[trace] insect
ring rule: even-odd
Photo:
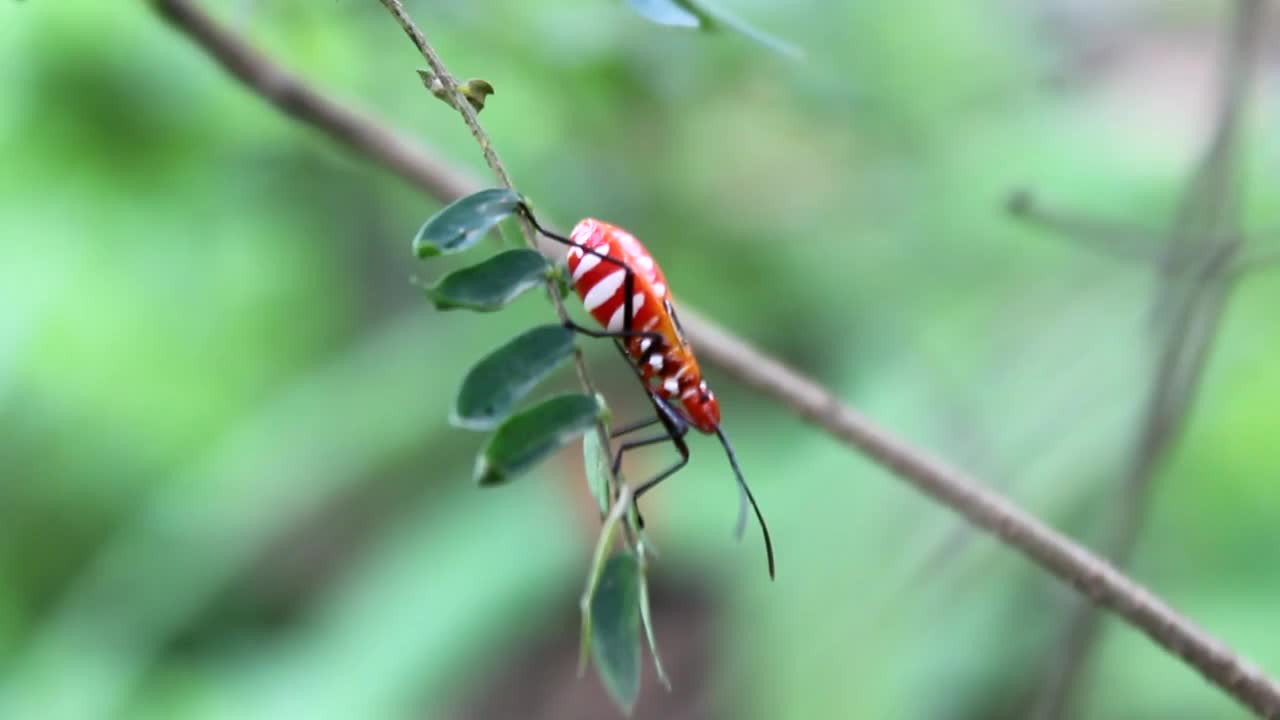
[[[665,276],[646,248],[630,232],[590,217],[579,222],[566,239],[541,227],[526,206],[521,211],[542,235],[568,246],[567,262],[572,284],[587,310],[605,330],[593,330],[568,321],[565,326],[591,337],[612,338],[637,375],[655,409],[655,417],[620,428],[611,434],[616,438],[660,423],[663,434],[621,443],[611,466],[615,475],[620,469],[624,452],[670,441],[681,456],[676,463],[637,487],[633,495],[637,498],[686,466],[691,455],[685,438],[690,428],[719,437],[740,488],[741,501],[736,533],[740,538],[745,526],[747,504],[753,509],[764,539],[770,577],[774,577],[774,555],[766,522],[744,479],[734,451],[722,428],[719,403],[703,377],[693,350],[684,335]]]

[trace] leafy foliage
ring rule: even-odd
[[[593,427],[598,420],[600,409],[594,398],[579,393],[555,397],[513,416],[500,426],[477,459],[474,477],[480,485],[502,484],[527,471],[546,457]]]
[[[469,429],[486,430],[494,428],[506,418],[514,407],[573,352],[574,336],[572,331],[559,325],[544,325],[532,329],[515,338],[477,363],[468,373],[459,392],[451,420],[455,425]]]
[[[467,309],[482,312],[492,312],[500,309],[528,290],[542,283],[552,266],[540,252],[521,247],[498,254],[481,263],[453,272],[424,290],[438,310]]]

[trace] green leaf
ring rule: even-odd
[[[500,309],[526,291],[544,282],[552,264],[536,251],[525,248],[502,252],[476,265],[453,272],[425,291],[439,311],[460,308],[484,312],[492,312]]]
[[[637,699],[640,683],[640,612],[639,569],[637,559],[631,553],[622,553],[611,557],[605,567],[591,605],[592,657],[603,684],[615,702],[629,715]]]
[[[597,432],[589,432],[584,436],[583,445],[585,475],[590,492],[597,502],[602,516],[608,512],[610,503],[610,459],[601,444]]]
[[[701,26],[701,21],[698,15],[685,8],[675,0],[628,0],[633,10],[639,15],[655,23],[669,26],[695,28]]]
[[[574,347],[574,332],[559,325],[542,325],[527,331],[485,357],[470,370],[464,379],[449,421],[456,426],[468,429],[487,430],[496,427],[535,386],[572,354]]]
[[[520,195],[513,190],[502,188],[495,188],[480,191],[457,200],[433,216],[422,226],[413,242],[414,254],[420,258],[459,252],[469,248],[498,223],[515,212],[521,201]]]
[[[530,469],[543,459],[593,427],[599,417],[599,407],[594,398],[579,393],[555,397],[513,416],[499,427],[477,459],[475,474],[476,481],[483,486],[501,484]]]

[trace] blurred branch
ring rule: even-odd
[[[758,390],[851,447],[922,492],[998,538],[1099,605],[1108,608],[1200,672],[1207,680],[1262,716],[1280,713],[1280,685],[1152,594],[1088,550],[981,485],[978,481],[904,442],[843,403],[827,389],[691,310],[682,310],[682,321],[700,352],[743,383]],[[174,23],[239,78],[246,67],[269,62],[217,27],[212,19],[192,7],[188,0],[151,0]],[[407,167],[422,151],[392,159],[382,154],[389,146],[369,143],[334,129],[344,125],[333,118],[295,113],[294,117],[320,127],[342,143],[376,159],[428,191],[446,184],[422,178],[437,164]],[[315,93],[303,86],[245,83],[284,109],[278,98]],[[343,119],[359,118],[359,128],[379,136],[394,137],[392,132],[360,116],[343,112]],[[293,79],[289,75],[269,66],[256,68],[254,74]],[[469,192],[480,189],[479,183],[470,180],[450,190]],[[435,196],[445,201],[463,193],[450,191]],[[410,141],[397,138],[399,144],[411,145]]]
[[[1242,258],[1234,266],[1234,274],[1236,278],[1241,278],[1254,273],[1268,270],[1280,265],[1280,250],[1259,252]]]
[[[1168,234],[1141,227],[1072,214],[1043,206],[1028,190],[1018,190],[1011,194],[1006,205],[1008,212],[1017,219],[1110,258],[1156,267],[1162,271],[1174,272],[1193,266],[1202,259],[1202,253],[1193,251],[1172,252],[1166,247]],[[1221,241],[1231,241],[1230,236]]]
[[[1188,188],[1160,264],[1162,269],[1154,306],[1159,351],[1155,361],[1155,378],[1148,393],[1142,423],[1104,545],[1106,556],[1120,569],[1130,564],[1144,524],[1152,482],[1186,424],[1227,301],[1241,266],[1236,261],[1245,240],[1238,230],[1238,196],[1235,177],[1239,119],[1247,99],[1263,27],[1262,0],[1237,0],[1229,25],[1225,59],[1221,66],[1222,93],[1212,134]],[[1100,630],[1100,616],[1086,603],[1078,603],[1065,622],[1058,650],[1037,703],[1036,717],[1047,720],[1067,717]]]

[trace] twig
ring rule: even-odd
[[[1185,425],[1232,288],[1244,239],[1237,230],[1238,196],[1234,174],[1238,124],[1252,76],[1262,23],[1260,0],[1238,0],[1229,26],[1225,59],[1221,67],[1222,91],[1216,121],[1163,253],[1162,273],[1154,304],[1159,351],[1142,424],[1103,548],[1116,567],[1124,568],[1133,556],[1145,521],[1151,488],[1157,473]],[[1037,703],[1036,718],[1050,720],[1067,716],[1100,630],[1098,613],[1082,602],[1073,608],[1062,632],[1058,650]]]
[[[380,0],[426,60],[433,74],[433,80],[439,82],[444,92],[454,99],[450,104],[459,112],[482,150],[486,163],[493,172],[502,186],[511,190],[515,189],[508,172],[498,156],[490,138],[479,123],[476,111],[460,90],[456,81],[442,60],[405,10],[400,0]],[[590,397],[599,397],[587,368],[581,348],[574,346],[574,362],[579,381]],[[555,279],[547,278],[546,287],[560,321],[565,324],[569,318]],[[537,237],[528,218],[520,214],[517,219],[527,244],[534,249],[538,249]],[[603,420],[596,422],[596,432],[606,457],[612,457],[612,448],[608,431]],[[621,484],[610,470],[610,481],[614,498],[620,497]]]
[[[1146,590],[1086,549],[963,474],[902,441],[846,405],[825,388],[687,308],[682,308],[682,322],[699,352],[745,384],[760,391],[868,457],[921,492],[953,510],[1023,553],[1033,562],[1124,619],[1197,670],[1210,682],[1262,717],[1280,716],[1280,685]],[[176,24],[228,68],[259,56],[248,51],[239,40],[224,36],[211,19],[191,7],[188,0],[153,0]],[[297,116],[316,125],[354,149],[364,152],[368,146],[335,131],[334,118]],[[404,162],[393,162],[375,153],[367,154],[412,180],[418,175],[407,171]],[[297,88],[251,86],[263,94],[294,93]],[[231,42],[214,44],[206,42],[211,27]],[[381,126],[369,124],[364,130],[388,134]],[[464,188],[469,192],[481,187],[471,181]],[[430,186],[419,179],[414,182],[430,192]]]
[[[1233,270],[1233,276],[1238,279],[1253,274],[1280,266],[1280,250],[1275,251],[1262,251],[1239,258]]]
[[[1043,206],[1028,191],[1018,191],[1011,195],[1007,203],[1009,213],[1025,223],[1113,259],[1151,266],[1163,272],[1179,272],[1203,262],[1204,251],[1195,249],[1172,252],[1161,244],[1167,239],[1168,233],[1140,227],[1075,215]],[[1221,238],[1210,238],[1216,242],[1230,242],[1236,239],[1228,235]]]

